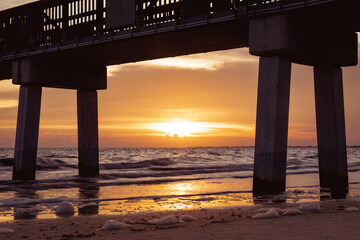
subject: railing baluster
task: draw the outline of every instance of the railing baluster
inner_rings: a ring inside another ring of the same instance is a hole
[[[62,44],[66,44],[65,43],[67,39],[67,31],[69,24],[69,5],[68,3],[64,3],[63,6],[63,13],[62,24],[63,28],[62,35]]]
[[[57,43],[65,44],[69,40],[82,39],[80,38],[94,36],[98,38],[108,30],[104,28],[105,18],[106,0],[58,0],[56,1],[38,1],[27,5],[22,8],[11,9],[0,12],[0,54],[6,55],[9,52],[25,48],[34,49],[41,46],[45,46]],[[281,10],[286,10],[288,6],[298,3],[299,7],[305,7],[309,4],[309,0],[136,0],[136,21],[134,25],[122,26],[110,31],[120,31],[126,29],[135,29],[140,32],[142,26],[156,25],[167,22],[175,21],[179,24],[185,23],[188,18],[199,16],[203,16],[204,19],[214,17],[218,12],[225,11],[237,11],[236,7],[246,6],[246,12],[255,15],[274,8]]]

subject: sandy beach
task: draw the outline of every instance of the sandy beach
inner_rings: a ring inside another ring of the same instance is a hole
[[[251,206],[215,209],[183,210],[139,213],[124,215],[98,215],[74,217],[61,217],[54,219],[19,220],[0,223],[0,228],[13,229],[14,233],[0,233],[0,239],[168,239],[236,239],[359,239],[360,233],[360,211],[346,211],[351,207],[360,208],[360,201],[335,200],[333,201],[319,202],[321,209],[314,211],[304,211],[302,215],[286,216],[264,219],[252,219],[257,209],[264,208],[277,208],[284,209],[298,206],[301,204],[259,204]],[[125,219],[131,223],[128,228],[120,229],[100,230],[108,220],[115,220],[122,223]],[[158,219],[172,215],[176,217],[176,222],[171,224],[149,224],[147,220]],[[179,220],[182,215],[188,215],[193,217],[198,221],[183,222]]]

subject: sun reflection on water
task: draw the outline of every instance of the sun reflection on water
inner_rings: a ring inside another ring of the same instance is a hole
[[[169,186],[170,190],[167,191],[168,193],[173,194],[181,195],[186,194],[190,194],[195,191],[199,187],[192,182],[188,183],[179,183],[173,184]]]

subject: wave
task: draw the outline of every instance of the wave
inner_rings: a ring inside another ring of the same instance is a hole
[[[37,170],[41,170],[58,169],[62,167],[78,168],[77,167],[77,165],[74,165],[70,164],[63,160],[59,159],[54,159],[42,158],[38,157],[37,159],[36,166]],[[0,166],[13,166],[14,164],[14,158],[4,158],[0,159]]]
[[[0,181],[0,192],[4,192],[19,191],[30,189],[33,191],[55,189],[66,189],[75,188],[84,189],[88,190],[89,188],[94,189],[107,186],[112,186],[135,185],[145,185],[160,184],[176,182],[201,180],[214,179],[213,177],[185,177],[181,178],[159,179],[154,179],[126,180],[112,179],[115,181],[102,181],[97,178],[73,178],[63,179],[60,181],[56,179],[49,180],[21,181]]]
[[[109,173],[107,174],[101,173],[98,178],[101,179],[106,180],[119,178],[126,179],[147,178],[151,177],[152,178],[178,177],[183,176],[193,175],[206,174],[227,173],[228,172],[239,172],[240,170],[233,168],[224,168],[220,169],[216,168],[200,168],[196,169],[183,170],[171,171],[154,171],[132,172]]]
[[[74,158],[78,158],[78,156],[70,155],[54,154],[50,154],[45,156],[47,158],[67,158],[69,159]]]
[[[54,159],[42,158],[38,157],[37,160],[36,166],[37,170],[43,170],[58,169],[63,167],[76,168],[79,166],[71,164],[70,164],[63,160],[59,159]]]
[[[134,162],[114,163],[108,163],[102,164],[100,165],[100,169],[124,169],[143,168],[148,168],[152,166],[167,166],[175,164],[175,162],[169,158],[159,158],[157,159],[147,160],[138,162]]]

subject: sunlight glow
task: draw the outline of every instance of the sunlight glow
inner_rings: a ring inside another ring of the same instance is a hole
[[[1,80],[0,83],[0,93],[17,92],[19,88],[19,86],[17,85],[12,84],[12,81],[10,80]]]
[[[219,51],[202,54],[196,54],[176,57],[160,59],[153,60],[149,61],[145,61],[139,64],[158,66],[165,67],[169,67],[187,69],[195,69],[208,70],[212,71],[220,68],[227,64],[233,63],[254,62],[258,61],[258,58],[250,55],[247,51],[241,50],[235,50],[231,51]]]
[[[6,100],[0,100],[0,108],[9,108],[16,107],[18,104],[19,103],[15,100],[8,99]]]
[[[258,61],[258,57],[254,57],[249,54],[247,49],[235,49],[237,50],[225,51],[220,51],[189,55],[174,57],[159,59],[144,61],[137,62],[111,66],[107,66],[107,72],[109,77],[114,76],[120,71],[127,68],[136,67],[165,68],[165,69],[169,68],[182,69],[198,70],[213,71],[222,68],[229,64],[246,63],[254,63]]]
[[[35,0],[1,0],[0,6],[0,10],[3,10],[19,6],[25,4],[33,2],[35,2]]]
[[[246,131],[252,131],[253,129],[252,127],[241,125],[222,124],[218,123],[199,122],[195,122],[180,120],[174,120],[176,121],[154,123],[150,124],[147,128],[153,130],[159,131],[163,136],[178,137],[195,137],[207,135],[212,135],[213,132],[220,129],[236,129]]]
[[[176,183],[172,185],[170,190],[169,191],[170,194],[178,194],[176,195],[183,194],[191,194],[195,191],[199,189],[199,186],[191,182],[186,182],[182,183]]]
[[[146,62],[145,64],[164,67],[171,67],[187,69],[198,69],[211,70],[215,70],[216,68],[217,62],[212,61],[212,60],[192,58],[186,57],[178,57],[176,58],[167,58],[154,60]]]
[[[172,137],[176,136],[181,137],[186,137],[195,136],[196,134],[208,132],[212,129],[211,128],[210,124],[206,123],[198,122],[178,121],[175,121],[173,122],[167,122],[157,123],[151,124],[150,129],[157,130],[164,133],[164,134]]]

